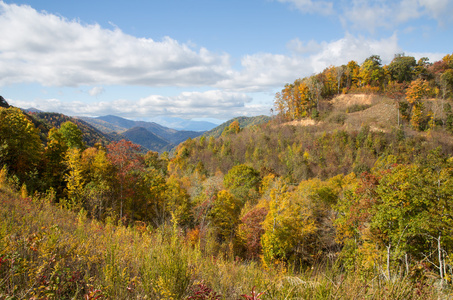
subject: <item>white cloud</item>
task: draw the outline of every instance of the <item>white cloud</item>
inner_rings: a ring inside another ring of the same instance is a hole
[[[251,92],[266,91],[271,88],[280,87],[289,82],[293,81],[305,71],[310,64],[306,57],[294,55],[288,56],[279,54],[261,53],[250,55],[244,56],[241,60],[242,70],[237,72],[229,79],[219,82],[216,86],[223,89],[238,90],[245,92]]]
[[[88,91],[89,95],[93,96],[97,96],[103,93],[104,91],[105,93],[105,89],[102,87],[94,87],[92,88]]]
[[[453,1],[449,0],[418,0],[419,4],[425,9],[425,13],[439,21],[439,22],[444,23],[453,21]]]
[[[373,32],[379,27],[383,27],[391,29],[395,19],[395,11],[384,1],[380,1],[378,4],[373,1],[357,0],[353,0],[352,3],[348,3],[345,7],[345,9],[342,17],[345,19],[346,26],[350,25],[353,29],[357,29],[361,30],[364,29]],[[397,2],[394,2],[395,7]]]
[[[246,115],[250,116],[269,113],[270,105],[258,105],[252,103],[253,98],[243,93],[228,92],[217,90],[211,90],[203,92],[184,92],[176,96],[170,97],[158,95],[153,95],[137,100],[132,100],[120,99],[108,102],[104,101],[86,103],[79,101],[66,102],[58,99],[42,99],[31,101],[25,101],[9,99],[7,101],[12,105],[23,108],[27,108],[34,107],[42,111],[59,112],[72,116],[95,116],[111,114],[129,118],[147,119],[153,117],[161,115],[189,118],[203,118],[210,117],[226,119],[242,115]]]
[[[281,55],[265,53],[244,56],[241,61],[242,70],[238,71],[230,71],[228,78],[214,85],[219,89],[202,92],[182,92],[178,95],[174,96],[151,95],[138,100],[120,99],[113,101],[84,102],[66,102],[56,99],[42,99],[35,101],[21,101],[7,100],[13,105],[24,108],[35,107],[41,110],[59,112],[72,116],[77,115],[94,116],[110,114],[117,115],[128,118],[139,118],[146,119],[161,115],[189,118],[213,118],[226,119],[241,115],[252,115],[268,114],[271,107],[273,97],[268,95],[259,102],[257,95],[250,94],[254,92],[261,93],[265,91],[272,94],[283,87],[287,83],[292,83],[295,79],[305,77],[321,71],[330,65],[339,66],[353,59],[360,64],[371,55],[380,55],[383,64],[387,64],[393,59],[394,54],[404,52],[398,45],[398,39],[396,34],[379,40],[362,37],[356,37],[347,33],[343,38],[328,43],[324,42],[316,46],[321,49],[308,55]],[[405,53],[417,58],[428,57],[433,62],[442,58],[444,54],[434,53]],[[89,92],[94,95],[103,91],[103,87],[95,86]]]
[[[419,52],[405,52],[405,55],[412,56],[418,61],[421,58],[425,57],[429,58],[429,62],[434,63],[434,62],[442,60],[442,58],[447,54],[443,53],[437,53]]]
[[[397,1],[391,0],[352,0],[351,2],[347,1],[339,10],[339,16],[345,27],[360,30],[365,30],[373,33],[379,28],[393,29],[397,26],[423,17],[427,17],[435,19],[438,23],[442,24],[453,21],[453,1],[449,0],[401,0]]]
[[[314,72],[320,72],[325,68],[331,65],[338,66],[354,60],[360,64],[367,58],[372,55],[380,55],[383,64],[386,64],[390,62],[396,53],[401,53],[402,51],[398,44],[398,40],[396,34],[392,35],[391,37],[379,40],[369,39],[362,37],[355,37],[350,34],[346,34],[344,38],[338,40],[324,45],[323,49],[319,53],[312,55],[310,60]]]
[[[401,24],[411,20],[414,19],[421,17],[423,13],[419,4],[419,0],[403,0],[398,3],[399,2],[392,2],[396,5],[395,6],[391,6],[391,9],[395,9],[394,10],[391,15],[395,17],[395,22],[396,20],[397,24]]]
[[[333,12],[333,2],[331,1],[308,0],[278,0],[279,2],[292,4],[294,7],[304,13],[317,13],[325,15],[332,14]]]
[[[36,82],[48,86],[72,86],[106,84],[120,84],[153,86],[172,85],[180,86],[212,84],[226,77],[230,67],[229,58],[226,54],[216,55],[203,48],[195,50],[168,37],[160,41],[127,35],[117,28],[113,30],[103,29],[98,24],[88,25],[43,12],[39,12],[28,6],[9,5],[0,1],[0,57],[0,85],[22,82]]]
[[[324,42],[315,46],[319,49],[310,55],[294,55],[290,56],[265,53],[250,55],[243,57],[241,64],[243,69],[235,74],[231,79],[220,82],[217,86],[221,88],[230,89],[239,89],[245,92],[262,91],[274,87],[282,87],[287,83],[292,82],[296,79],[305,77],[321,71],[331,65],[338,66],[346,63],[351,60],[355,60],[360,64],[367,58],[372,55],[379,55],[384,64],[389,63],[393,58],[395,53],[401,53],[402,49],[398,46],[398,38],[395,34],[388,38],[378,40],[374,39],[368,39],[364,37],[356,37],[350,34],[346,34],[343,38],[328,43]]]
[[[114,85],[208,87],[218,89],[205,92],[183,92],[173,97],[154,95],[135,101],[126,99],[107,102],[100,101],[88,104],[81,102],[66,102],[56,99],[50,99],[33,102],[16,101],[11,104],[24,108],[33,107],[46,111],[56,111],[71,115],[95,115],[114,114],[126,117],[141,117],[146,118],[158,115],[193,117],[214,117],[224,119],[235,116],[267,113],[273,103],[259,104],[246,93],[271,91],[282,88],[285,84],[321,71],[331,65],[337,66],[355,59],[359,64],[372,54],[380,55],[384,64],[389,63],[395,54],[404,51],[399,47],[397,34],[379,39],[369,38],[347,34],[342,38],[327,42],[295,38],[287,43],[290,54],[259,53],[244,55],[240,61],[240,68],[233,70],[228,54],[214,54],[204,48],[182,43],[168,37],[158,41],[147,38],[138,38],[124,33],[118,28],[111,30],[105,29],[96,24],[88,25],[44,12],[39,12],[28,6],[8,5],[0,0],[0,86],[18,83],[39,83],[45,86],[81,86],[90,96],[97,96],[104,92],[103,86]],[[348,7],[342,8],[345,24],[366,29],[371,31],[384,26],[391,27],[425,15],[440,19],[450,7],[452,1],[438,0],[405,0],[394,2],[387,0],[377,1],[353,0]],[[306,13],[333,13],[333,2],[304,0],[277,0],[287,3]],[[441,54],[420,53],[415,55],[427,56],[433,61],[442,58]]]

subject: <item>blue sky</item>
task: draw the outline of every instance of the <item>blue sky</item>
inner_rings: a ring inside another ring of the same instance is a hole
[[[341,0],[337,1],[293,0],[180,0],[152,1],[139,0],[121,1],[87,0],[69,1],[16,1],[0,0],[0,93],[10,104],[25,108],[33,107],[46,111],[60,112],[73,116],[97,116],[111,114],[138,120],[150,120],[157,116],[179,117],[190,119],[211,118],[224,120],[243,115],[250,116],[270,113],[275,93],[283,88],[284,84],[320,71],[331,65],[340,65],[355,59],[359,64],[372,54],[380,55],[384,64],[388,64],[396,53],[429,58],[432,63],[453,52],[453,0],[405,0],[387,1]]]

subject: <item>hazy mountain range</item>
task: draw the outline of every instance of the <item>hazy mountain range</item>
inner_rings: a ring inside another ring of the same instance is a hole
[[[203,131],[178,130],[163,126],[154,122],[139,121],[135,121],[111,115],[108,115],[94,118],[84,117],[76,117],[79,119],[84,121],[102,132],[111,136],[116,139],[125,138],[150,150],[161,152],[170,150],[180,143],[190,138],[194,138],[201,135],[205,132]],[[194,120],[191,124],[188,120],[188,125],[193,127],[197,125],[197,124]],[[210,123],[210,125],[204,124],[208,128],[212,128],[217,125]],[[198,127],[201,128],[202,124],[198,124]]]
[[[202,135],[218,137],[228,125],[237,120],[242,128],[270,121],[270,117],[265,116],[249,117],[238,117],[227,121],[217,126],[216,124],[208,122],[187,120],[174,118],[161,118],[164,123],[169,126],[184,128],[193,128],[204,129],[204,131],[184,130],[178,130],[164,126],[155,122],[135,121],[111,115],[93,118],[83,117],[77,117],[104,133],[109,135],[116,139],[125,138],[150,150],[161,152],[168,151],[189,138],[195,138]]]
[[[189,120],[180,118],[159,116],[161,117],[155,117],[151,119],[151,121],[166,127],[178,130],[193,131],[207,131],[212,129],[216,127],[221,124],[221,122],[213,123],[215,122],[201,121]]]
[[[85,141],[89,147],[97,141],[101,141],[104,143],[126,139],[144,147],[145,149],[160,152],[169,151],[182,142],[190,138],[195,138],[202,135],[218,137],[228,125],[237,120],[242,128],[258,124],[269,121],[270,118],[266,116],[248,117],[238,117],[227,121],[219,125],[211,122],[186,120],[177,118],[160,117],[155,119],[164,124],[162,125],[155,122],[137,121],[131,120],[116,116],[110,115],[95,117],[69,117],[59,113],[53,113],[43,112],[34,108],[24,109],[24,111],[32,115],[38,120],[47,124],[45,127],[54,126],[59,127],[64,121],[71,121],[77,124],[84,134]]]

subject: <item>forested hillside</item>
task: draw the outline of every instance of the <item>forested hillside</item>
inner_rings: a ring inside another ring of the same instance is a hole
[[[140,153],[138,145],[124,140],[88,147],[78,126],[68,121],[44,134],[18,108],[0,108],[0,172],[2,215],[0,222],[0,244],[0,266],[0,297],[69,299],[77,296],[119,298],[208,299],[249,299],[434,299],[451,297],[453,272],[453,112],[453,55],[433,63],[398,54],[389,65],[382,66],[378,56],[372,56],[360,64],[353,61],[344,66],[330,67],[318,74],[287,84],[275,98],[275,116],[269,121],[246,127],[241,126],[241,119],[231,120],[218,132],[185,141],[176,148],[174,154]],[[42,277],[42,269],[50,270],[51,278]],[[21,219],[32,225],[20,228]],[[253,298],[253,286],[261,295]],[[73,220],[66,225],[61,219]]]
[[[254,117],[238,117],[225,122],[209,131],[205,132],[203,135],[208,137],[212,136],[216,138],[220,137],[221,135],[224,131],[231,123],[236,122],[237,122],[240,128],[250,127],[253,126],[269,122],[270,121],[270,117],[266,116],[258,116]]]
[[[168,141],[163,139],[157,135],[149,131],[145,128],[141,127],[134,127],[121,133],[121,136],[125,137],[128,140],[134,143],[141,145],[147,149],[154,150],[160,150],[158,152],[169,151],[175,146]]]
[[[110,136],[103,133],[82,120],[76,119],[57,113],[38,112],[36,113],[29,113],[36,121],[41,123],[41,127],[39,127],[41,133],[46,135],[52,127],[58,128],[64,123],[69,121],[77,125],[77,126],[82,132],[82,138],[85,143],[89,146],[93,146],[97,143],[102,143],[100,144],[106,145],[114,139],[114,138]]]

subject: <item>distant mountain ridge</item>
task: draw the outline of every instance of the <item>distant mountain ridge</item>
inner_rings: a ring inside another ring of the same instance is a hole
[[[127,119],[116,116],[110,115],[105,115],[107,116],[97,117],[93,119],[104,121],[117,127],[118,128],[122,128],[129,129],[136,126],[136,122],[132,120]],[[92,118],[88,118],[86,119],[90,119]]]
[[[31,113],[39,113],[44,112],[36,108],[32,107],[31,107],[27,109],[23,109],[24,112]]]
[[[123,137],[152,151],[162,152],[170,150],[180,143],[190,138],[195,138],[203,134],[205,131],[180,131],[163,126],[153,122],[139,121],[135,121],[112,115],[107,115],[94,118],[84,117],[78,117],[78,119],[85,121],[102,132],[113,136],[117,139]]]
[[[190,138],[196,138],[202,135],[209,136],[219,137],[225,128],[234,121],[238,121],[241,128],[247,127],[264,123],[269,121],[270,117],[266,116],[248,117],[238,117],[223,123],[208,131],[177,130],[163,126],[155,122],[135,121],[112,115],[108,115],[94,118],[86,117],[70,117],[60,113],[55,113],[43,112],[35,108],[30,108],[22,110],[31,115],[36,122],[42,121],[42,124],[37,123],[36,126],[41,128],[43,134],[47,134],[49,128],[54,126],[58,128],[63,122],[70,121],[78,125],[84,135],[84,140],[88,146],[92,146],[96,143],[100,143],[105,145],[113,141],[117,141],[124,138],[144,147],[144,149],[155,151],[160,153],[171,150],[176,146]],[[193,121],[176,118],[161,118],[164,120],[168,119],[172,122],[173,126],[199,128],[203,128],[215,126],[212,122]],[[7,102],[3,99],[2,103],[6,108]]]
[[[188,120],[180,118],[170,117],[164,117],[156,117],[152,119],[152,121],[166,127],[178,130],[187,131],[207,131],[212,129],[218,126],[218,124],[206,121],[200,121]]]
[[[102,116],[93,118],[87,117],[77,117],[91,123],[96,123],[97,126],[104,127],[102,131],[109,131],[109,130],[118,132],[124,130],[126,130],[138,126],[143,127],[148,129],[151,126],[156,126],[166,130],[171,129],[175,131],[197,131],[197,132],[210,130],[218,126],[217,124],[205,121],[196,121],[170,117],[155,117],[151,122],[143,121],[135,121],[112,115]]]
[[[201,135],[219,137],[225,128],[229,126],[233,121],[238,121],[241,128],[267,123],[271,118],[267,116],[245,117],[238,117],[225,122],[210,130],[205,132],[201,131],[189,131],[172,129],[153,122],[139,121],[135,121],[112,115],[107,115],[94,118],[84,117],[77,117],[91,125],[100,131],[117,139],[125,138],[150,150],[161,152],[168,151],[179,144],[190,138],[195,138]]]

